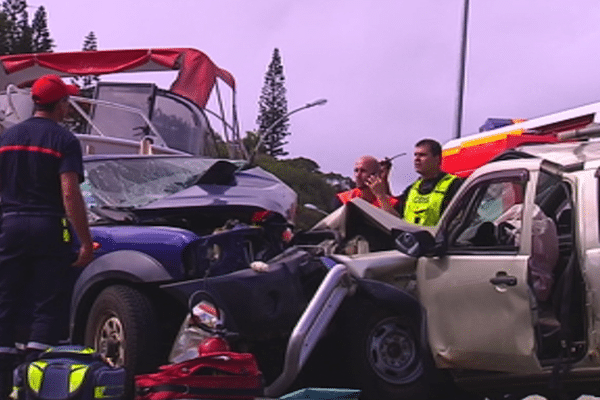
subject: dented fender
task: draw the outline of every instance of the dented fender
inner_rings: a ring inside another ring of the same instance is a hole
[[[104,255],[91,262],[81,273],[75,282],[71,301],[70,324],[70,329],[72,333],[76,321],[82,310],[86,308],[84,299],[86,298],[94,286],[101,282],[107,282],[114,280],[136,283],[160,282],[169,281],[173,279],[162,265],[157,260],[142,252],[131,250],[119,250]]]
[[[428,341],[426,312],[416,297],[408,292],[390,284],[378,281],[367,279],[359,279],[357,282],[357,288],[355,296],[361,297],[369,300],[378,306],[389,309],[401,315],[406,315],[413,319],[420,327],[420,338],[423,348],[429,349]]]

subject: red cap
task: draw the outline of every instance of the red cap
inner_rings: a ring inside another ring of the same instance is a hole
[[[58,75],[45,75],[36,80],[31,89],[31,93],[34,103],[42,105],[53,103],[58,101],[64,97],[71,95],[75,95],[79,94],[79,88],[75,85],[66,85]]]

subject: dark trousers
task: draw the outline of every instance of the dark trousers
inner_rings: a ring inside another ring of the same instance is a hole
[[[17,323],[29,319],[31,322],[27,342],[30,347],[55,345],[59,339],[60,328],[55,325],[61,313],[67,313],[61,300],[69,266],[73,259],[70,243],[64,242],[62,219],[58,217],[15,214],[4,214],[0,223],[0,353],[9,353],[15,344]]]

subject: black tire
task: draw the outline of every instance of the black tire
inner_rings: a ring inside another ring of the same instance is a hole
[[[419,339],[420,335],[418,325],[409,317],[395,314],[390,311],[371,306],[357,310],[355,315],[366,319],[355,318],[349,327],[348,335],[350,367],[351,376],[357,387],[361,389],[361,399],[366,400],[424,400],[432,395],[434,369],[429,355],[424,353]]]
[[[138,291],[130,287],[122,285],[108,286],[101,292],[93,304],[87,321],[84,340],[86,345],[94,348],[105,356],[118,366],[124,366],[130,376],[141,373],[152,371],[156,366],[158,358],[157,352],[159,348],[158,331],[155,312],[149,299]]]

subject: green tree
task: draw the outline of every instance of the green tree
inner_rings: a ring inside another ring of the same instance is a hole
[[[32,24],[29,23],[29,18],[26,0],[3,0],[0,13],[0,55],[29,53],[36,52],[51,52],[54,46],[53,41],[50,37],[47,21],[47,16],[45,8],[41,5],[35,12]]]
[[[307,158],[301,157],[283,160],[278,160],[266,154],[260,154],[256,159],[257,165],[275,175],[289,186],[297,193],[299,206],[297,211],[296,222],[296,228],[304,230],[310,228],[319,220],[323,218],[323,214],[302,206],[305,204],[310,203],[322,210],[328,212],[332,211],[333,201],[338,189],[331,184],[330,176],[336,176],[338,181],[347,181],[351,182],[350,178],[344,177],[338,174],[323,174],[319,169],[319,165],[314,161]]]
[[[82,49],[84,51],[98,51],[98,46],[97,39],[94,32],[90,31],[85,37]],[[96,86],[100,79],[96,76],[89,75],[83,77],[82,84],[82,91]]]
[[[44,52],[51,52],[55,46],[49,32],[47,21],[47,14],[45,8],[41,5],[36,11],[32,23],[32,43],[33,51],[37,53]]]
[[[29,17],[26,8],[27,6],[25,0],[22,1],[23,8],[18,15],[17,23],[17,27],[18,31],[16,53],[33,53],[34,51],[33,47],[32,40],[33,35],[32,28],[29,23]]]
[[[10,44],[9,37],[10,27],[10,23],[7,16],[4,12],[0,12],[0,55],[5,55],[10,54]]]
[[[259,102],[259,114],[257,120],[257,124],[259,127],[259,132],[264,135],[262,144],[261,151],[273,157],[284,156],[289,154],[283,150],[283,146],[288,143],[283,140],[289,135],[288,128],[287,107],[286,90],[284,85],[285,81],[281,57],[277,48],[275,48],[273,54],[272,59],[265,76],[265,81],[262,90]]]
[[[354,181],[350,178],[337,173],[331,172],[323,175],[327,183],[334,188],[336,193],[346,191],[351,189],[355,186]]]
[[[84,76],[78,76],[71,79],[71,83],[78,85],[80,88],[80,95],[83,97],[92,98],[94,93],[95,88],[97,84],[100,80],[99,76],[88,75]],[[82,47],[82,51],[97,51],[98,49],[97,39],[93,31],[90,31],[84,38]],[[81,123],[84,123],[84,120],[81,120]]]
[[[92,98],[97,84],[100,80],[98,76],[87,75],[85,76],[78,76],[71,78],[71,83],[75,84],[80,87],[80,92],[79,96],[88,98]],[[80,113],[73,113],[69,118],[62,122],[73,132],[80,133],[86,133],[88,130],[88,124],[85,118]],[[89,34],[85,36],[82,48],[83,51],[97,51],[98,49],[96,36],[92,30]],[[90,104],[82,102],[79,105],[90,115]]]
[[[253,131],[247,131],[245,136],[242,140],[243,145],[245,148],[248,154],[253,151],[258,143],[259,139],[258,133]]]
[[[23,27],[27,25],[27,13],[26,9],[27,5],[25,0],[4,0],[2,4],[2,12],[5,14],[7,22],[6,31],[6,37],[8,45],[8,54],[18,54],[26,52],[31,52],[31,49],[24,49],[23,39],[28,33],[23,31]]]

